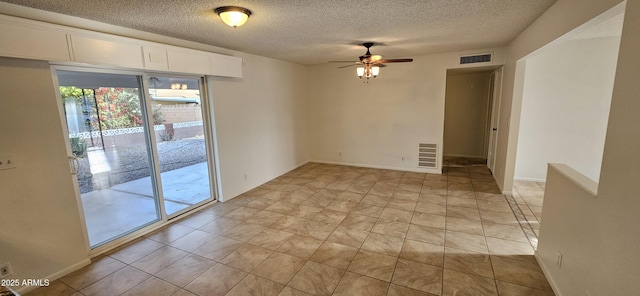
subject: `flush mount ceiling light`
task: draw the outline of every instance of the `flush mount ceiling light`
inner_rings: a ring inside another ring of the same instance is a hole
[[[245,8],[234,6],[222,6],[224,7],[219,7],[214,10],[215,13],[218,14],[224,23],[232,27],[236,28],[243,25],[247,21],[249,16],[251,15],[251,11]]]

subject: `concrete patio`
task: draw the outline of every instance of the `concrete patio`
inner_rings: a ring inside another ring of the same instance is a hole
[[[89,237],[90,245],[94,247],[122,235],[156,221],[160,218],[154,196],[150,176],[116,185],[108,189],[101,189],[85,193],[81,196]],[[211,196],[207,163],[205,162],[161,173],[162,186],[165,203],[165,211],[170,215],[207,199]]]

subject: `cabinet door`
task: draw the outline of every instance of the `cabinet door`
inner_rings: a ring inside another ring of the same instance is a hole
[[[145,69],[156,70],[161,70],[165,71],[168,70],[167,50],[163,48],[143,45],[144,63]]]
[[[70,61],[69,50],[66,35],[63,33],[23,27],[19,27],[7,24],[0,24],[0,56],[4,56],[54,61]]]
[[[215,54],[210,59],[211,64],[211,68],[210,75],[219,76],[229,77],[242,78],[243,77],[242,68],[242,58]]]
[[[209,73],[210,69],[210,64],[209,57],[205,55],[198,51],[182,50],[168,50],[168,56],[169,70],[173,72],[187,73],[204,75]]]
[[[102,65],[109,65],[140,69],[144,68],[142,49],[142,45],[117,41],[113,41],[72,35],[71,37],[73,52],[73,60],[77,62],[88,63]]]

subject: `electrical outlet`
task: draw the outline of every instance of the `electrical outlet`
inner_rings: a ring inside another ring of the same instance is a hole
[[[12,269],[11,264],[12,263],[8,262],[0,265],[0,278],[5,278],[12,275],[13,273]]]
[[[0,170],[11,169],[15,168],[16,167],[15,160],[13,155],[3,155],[5,156],[0,156]]]
[[[563,256],[561,252],[558,252],[557,255],[557,260],[556,262],[558,266],[558,268],[561,268],[562,264]]]

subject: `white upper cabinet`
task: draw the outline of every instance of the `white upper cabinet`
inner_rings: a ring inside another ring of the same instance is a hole
[[[169,70],[168,63],[167,50],[164,48],[152,46],[147,46],[143,46],[144,64],[145,69],[165,71]]]
[[[81,36],[71,35],[71,40],[73,56],[73,61],[92,64],[117,66],[140,69],[144,69],[142,46],[137,44],[123,42],[120,40],[107,40]]]
[[[0,56],[44,60],[54,62],[75,62],[101,66],[108,66],[169,72],[242,78],[242,58],[174,46],[131,38],[118,36],[19,18],[0,14]]]
[[[17,26],[0,22],[0,56],[14,57],[55,61],[69,61],[70,59],[67,38],[65,33],[25,27]]]
[[[208,74],[210,70],[209,57],[202,52],[194,50],[182,49],[171,49],[167,50],[169,69],[172,72],[189,73]]]
[[[211,68],[210,75],[217,76],[243,78],[242,69],[242,58],[235,57],[216,54],[212,54],[210,58]]]

